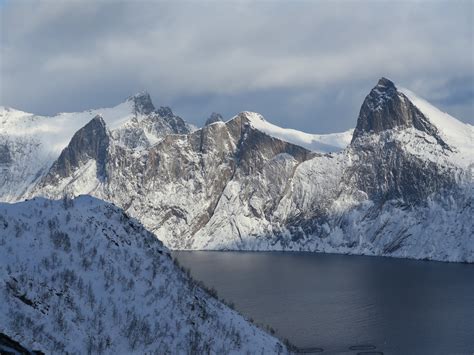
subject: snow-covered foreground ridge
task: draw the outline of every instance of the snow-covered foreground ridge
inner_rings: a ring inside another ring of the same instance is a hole
[[[263,353],[267,354],[287,353],[286,348],[277,340],[248,322],[238,314],[204,292],[174,264],[167,249],[135,220],[130,218],[117,207],[89,196],[83,196],[72,200],[49,200],[41,198],[14,204],[0,203],[0,332],[28,348],[50,353],[163,354],[193,353],[198,354]]]
[[[104,117],[95,116],[73,135],[69,143],[48,167],[38,171],[26,158],[30,140],[23,145],[6,134],[15,144],[0,145],[0,177],[4,182],[0,187],[0,198],[7,201],[36,196],[59,198],[65,195],[90,194],[119,206],[142,223],[170,248],[197,250],[295,250],[391,256],[449,261],[474,261],[472,153],[474,128],[438,110],[409,91],[397,88],[390,80],[382,78],[364,100],[349,143],[348,134],[316,136],[274,126],[256,113],[244,112],[225,122],[215,113],[203,128],[194,130],[174,116],[168,108],[155,109],[148,97],[135,96],[132,118],[117,128]],[[333,152],[325,154],[305,147],[337,147]],[[32,179],[18,179],[24,173]]]

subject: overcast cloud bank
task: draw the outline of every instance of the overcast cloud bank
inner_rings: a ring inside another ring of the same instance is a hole
[[[213,110],[220,112],[227,118],[243,110],[258,111],[276,124],[314,132],[340,131],[354,126],[362,100],[380,76],[386,76],[400,85],[411,89],[461,120],[474,124],[473,1],[335,2],[217,2],[85,1],[6,1],[0,5],[1,19],[1,55],[0,104],[42,114],[53,114],[60,111],[80,111],[90,108],[116,105],[130,95],[144,89],[150,91],[156,106],[168,105],[190,122],[201,125]]]

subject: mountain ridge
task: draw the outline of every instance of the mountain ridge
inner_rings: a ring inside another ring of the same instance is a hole
[[[352,141],[343,150],[324,154],[312,151],[283,138],[288,137],[288,130],[273,125],[258,114],[244,111],[225,122],[214,123],[188,133],[167,134],[154,144],[142,145],[137,149],[135,136],[126,144],[111,131],[105,167],[107,181],[97,181],[97,161],[92,157],[78,165],[70,176],[51,184],[43,177],[21,198],[39,195],[55,198],[87,193],[117,204],[139,220],[172,249],[295,250],[381,255],[451,261],[474,261],[473,226],[468,214],[472,211],[473,190],[470,170],[473,166],[468,137],[474,129],[470,126],[443,115],[411,94],[406,95],[387,79],[381,79],[363,102]],[[46,176],[60,175],[54,168]]]

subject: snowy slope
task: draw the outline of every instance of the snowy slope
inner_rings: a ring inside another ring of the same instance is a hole
[[[112,108],[101,108],[82,112],[66,113],[60,113],[52,117],[46,116],[40,116],[16,110],[10,108],[0,107],[0,133],[14,137],[34,136],[46,146],[43,148],[49,152],[53,153],[57,156],[61,151],[69,142],[74,133],[88,122],[94,117],[98,115],[102,116],[112,130],[118,127],[134,117],[133,102],[128,100]]]
[[[0,283],[0,332],[28,348],[40,350],[46,353],[104,353],[108,354],[181,353],[213,353],[217,354],[258,353],[273,354],[288,352],[279,341],[249,323],[238,314],[211,297],[199,287],[174,264],[167,249],[135,220],[131,219],[116,207],[91,197],[83,196],[72,200],[53,201],[40,198],[15,204],[0,204]]]
[[[158,143],[166,134],[181,133],[187,133],[194,129],[191,125],[186,124],[182,119],[174,115],[169,108],[163,107],[155,109],[148,93],[143,92],[130,97],[124,102],[112,108],[103,108],[71,113],[60,113],[52,117],[36,115],[0,106],[0,169],[2,173],[0,177],[0,201],[15,201],[21,195],[27,193],[30,187],[46,173],[76,132],[95,117],[99,116],[103,118],[117,143],[128,148],[140,150]],[[2,160],[2,151],[4,156]]]
[[[253,127],[269,135],[277,138],[303,147],[314,152],[325,153],[341,151],[348,146],[352,138],[353,129],[341,133],[323,134],[311,134],[296,130],[277,126],[265,120],[263,116],[257,113],[251,112],[244,112],[240,114],[244,114],[248,119]]]
[[[24,194],[33,183],[46,173],[54,161],[69,142],[74,133],[99,113],[113,126],[119,126],[134,116],[132,102],[127,101],[113,108],[92,110],[74,113],[61,113],[52,117],[40,116],[0,106],[0,144],[10,156],[9,162],[0,165],[3,171],[0,183],[0,195],[2,201],[15,201],[19,195]]]
[[[468,167],[474,163],[474,126],[460,121],[435,107],[425,100],[419,97],[408,89],[401,88],[400,91],[410,99],[410,100],[428,119],[440,132],[441,135],[449,145],[455,148],[454,154],[451,155],[451,159],[454,163],[464,167]]]

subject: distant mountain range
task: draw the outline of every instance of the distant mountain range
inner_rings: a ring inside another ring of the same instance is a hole
[[[474,127],[443,113],[408,90],[398,88],[389,80],[382,77],[364,100],[354,130],[328,135],[309,134],[273,125],[257,113],[243,112],[225,122],[219,114],[213,114],[204,127],[197,129],[176,115],[167,107],[155,108],[147,92],[134,95],[116,107],[76,113],[64,113],[51,117],[38,116],[8,108],[0,108],[0,201],[12,202],[39,196],[55,199],[86,194],[115,204],[137,219],[170,249],[201,250],[269,250],[308,251],[389,256],[450,261],[474,262],[473,183]]]

